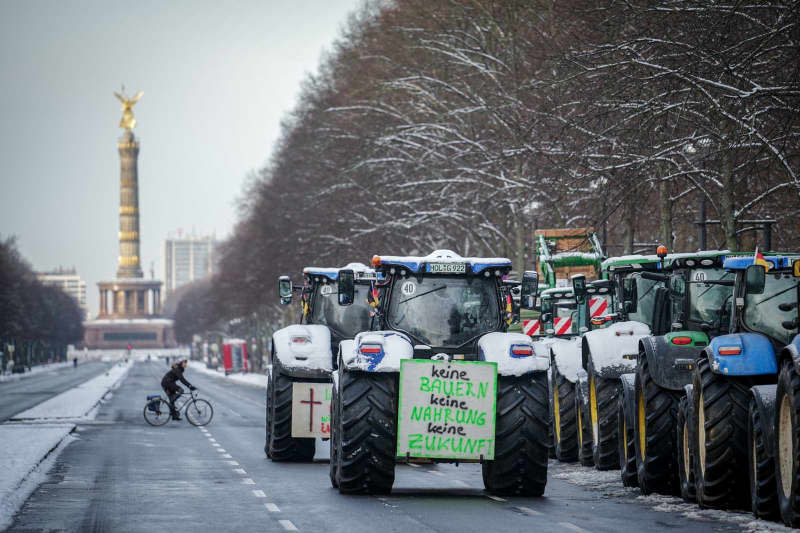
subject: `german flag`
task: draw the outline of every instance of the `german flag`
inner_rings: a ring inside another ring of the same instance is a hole
[[[754,256],[754,265],[760,265],[764,267],[765,271],[769,271],[771,266],[770,264],[758,250],[758,248],[756,248]]]

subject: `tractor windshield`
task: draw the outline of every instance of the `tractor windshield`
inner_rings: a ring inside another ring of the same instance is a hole
[[[789,344],[798,331],[798,280],[789,272],[780,272],[774,273],[767,272],[766,277],[766,283],[762,294],[747,294],[745,300],[745,308],[743,318],[744,324],[751,330],[763,333],[782,344]]]
[[[689,284],[690,307],[689,320],[697,322],[704,322],[710,324],[718,324],[722,326],[726,326],[721,319],[722,314],[729,316],[727,312],[733,287],[729,286],[703,284],[703,280],[733,280],[735,276],[734,272],[724,270],[720,268],[716,269],[711,268],[707,269],[694,269],[690,271],[690,279],[693,283]]]
[[[426,276],[397,279],[393,284],[387,317],[390,327],[407,333],[415,339],[433,347],[458,347],[487,332],[497,331],[500,326],[500,311],[497,296],[497,284],[495,278],[475,277]]]
[[[652,326],[653,315],[655,300],[655,289],[659,282],[643,278],[639,275],[635,273],[634,278],[636,281],[637,300],[636,311],[629,313],[629,320],[641,322],[646,324]]]
[[[346,338],[353,338],[357,333],[370,330],[370,308],[366,300],[370,286],[363,283],[355,283],[355,297],[353,303],[347,306],[338,306],[337,294],[338,288],[336,282],[332,282],[317,286],[313,303],[312,318],[312,323],[325,325],[332,329],[337,335]]]

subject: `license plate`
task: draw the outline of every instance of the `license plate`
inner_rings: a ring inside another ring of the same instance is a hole
[[[466,272],[465,263],[430,263],[428,266],[428,272],[434,274],[438,273],[451,274],[462,274]]]

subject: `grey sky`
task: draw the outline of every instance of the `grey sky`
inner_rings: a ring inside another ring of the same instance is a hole
[[[0,235],[18,235],[20,249],[38,271],[73,265],[87,282],[90,311],[98,311],[96,281],[115,277],[118,253],[119,161],[116,144],[119,135],[120,104],[112,94],[123,82],[130,97],[139,89],[146,93],[134,109],[141,148],[139,160],[142,266],[148,277],[152,261],[158,277],[163,279],[163,239],[179,228],[188,233],[228,235],[235,220],[235,202],[247,173],[263,165],[279,132],[280,118],[292,107],[304,74],[316,70],[322,50],[330,47],[348,16],[361,0],[140,1],[136,2],[88,1],[73,2],[0,0]]]

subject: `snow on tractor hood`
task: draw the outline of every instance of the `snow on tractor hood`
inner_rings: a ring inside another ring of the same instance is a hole
[[[542,356],[534,350],[532,341],[529,336],[521,333],[513,333],[493,332],[482,336],[478,342],[479,360],[497,363],[497,369],[498,375],[511,376],[520,376],[535,371],[543,371],[549,368],[549,356]]]
[[[574,337],[570,339],[557,339],[549,346],[553,353],[554,365],[560,374],[573,384],[578,380],[578,372],[582,367],[582,341],[581,337]]]
[[[359,370],[373,372],[399,372],[401,361],[405,359],[413,359],[413,345],[410,339],[404,334],[394,331],[372,331],[359,333],[352,342],[343,341],[339,344],[343,364],[350,370]]]
[[[331,336],[328,327],[321,325],[307,325],[291,325],[277,331],[273,334],[273,346],[275,354],[281,365],[288,369],[296,368],[331,371],[332,367]]]
[[[376,272],[372,269],[361,263],[351,263],[343,267],[338,268],[318,267],[308,266],[303,269],[303,273],[309,276],[322,276],[335,281],[338,279],[338,274],[340,270],[351,270],[355,273],[357,278],[362,278],[374,276]]]
[[[633,321],[627,321],[613,324],[603,329],[589,331],[583,335],[583,344],[588,347],[592,362],[596,371],[601,374],[607,371],[617,374],[618,373],[633,372],[636,366],[640,339],[650,335],[650,327],[644,323]]]

